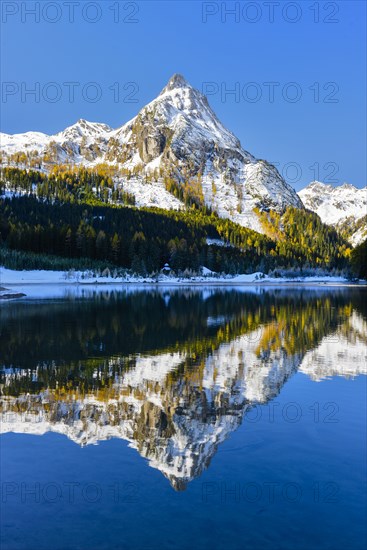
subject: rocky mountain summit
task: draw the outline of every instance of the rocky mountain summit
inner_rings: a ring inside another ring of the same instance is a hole
[[[157,97],[140,111],[136,117],[115,130],[104,124],[88,122],[82,119],[63,131],[51,136],[36,132],[14,135],[0,134],[3,162],[13,164],[18,153],[23,152],[28,160],[46,171],[59,163],[92,167],[98,164],[107,163],[117,168],[116,184],[136,196],[136,206],[159,206],[165,208],[184,208],[182,200],[172,196],[173,186],[187,186],[195,191],[202,202],[223,217],[227,217],[243,225],[262,232],[262,228],[253,208],[272,209],[280,212],[290,205],[303,209],[302,202],[295,191],[285,181],[274,166],[264,160],[257,159],[243,148],[237,138],[222,125],[209,105],[206,97],[188,83],[181,75],[175,74]]]

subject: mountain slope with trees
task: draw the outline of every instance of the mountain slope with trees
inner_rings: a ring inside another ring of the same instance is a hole
[[[175,271],[191,270],[198,271],[202,265],[216,272],[237,273],[271,270],[277,268],[306,268],[345,269],[348,264],[349,249],[347,243],[333,230],[323,224],[317,215],[290,208],[282,215],[283,234],[281,238],[273,239],[194,207],[185,211],[168,211],[160,209],[140,209],[130,206],[107,205],[94,199],[90,204],[81,200],[62,202],[57,198],[46,197],[40,198],[32,194],[5,198],[0,201],[0,228],[1,246],[8,249],[39,254],[49,254],[72,259],[89,258],[94,261],[103,261],[143,274],[159,271],[167,261]],[[272,216],[280,216],[273,212]]]

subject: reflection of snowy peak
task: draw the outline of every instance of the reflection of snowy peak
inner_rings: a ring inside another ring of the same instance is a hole
[[[367,325],[366,321],[353,312],[349,319],[348,330],[344,327],[340,327],[337,331],[323,338],[320,344],[317,348],[306,353],[299,370],[311,378],[316,381],[335,376],[353,377],[362,374],[367,374]]]
[[[285,351],[269,352],[265,361],[257,352],[260,332],[239,337],[229,344],[223,344],[206,359],[202,372],[198,375],[198,366],[177,379],[169,377],[179,366],[185,363],[186,355],[177,353],[131,359],[135,365],[114,382],[115,397],[104,403],[95,396],[57,401],[49,391],[39,395],[5,399],[1,423],[3,432],[10,431],[42,434],[51,431],[63,434],[79,444],[84,445],[115,437],[127,440],[151,465],[162,472],[176,489],[182,489],[206,468],[221,442],[240,425],[246,409],[256,402],[264,402],[278,394],[281,387],[297,366],[296,360],[287,357]],[[31,411],[27,423],[15,409]]]
[[[311,183],[305,188],[298,193],[303,203],[306,208],[313,211],[318,214],[323,222],[342,230],[344,229],[349,230],[350,238],[350,242],[355,246],[367,238],[367,187],[360,189],[355,188],[353,185],[346,184],[336,187],[315,181]]]
[[[76,390],[61,399],[48,390],[38,395],[23,395],[19,397],[5,397],[2,404],[1,425],[2,432],[12,432],[41,434],[51,431],[62,434],[81,445],[94,444],[113,437],[124,439],[144,457],[152,467],[159,469],[176,489],[183,489],[189,481],[200,475],[208,466],[218,447],[241,423],[246,411],[257,403],[265,403],[277,396],[288,378],[300,368],[314,380],[337,374],[348,376],[366,372],[365,351],[367,324],[354,312],[349,321],[350,325],[340,327],[337,332],[338,346],[324,338],[315,352],[289,354],[282,336],[276,348],[266,337],[267,324],[256,331],[240,336],[229,343],[224,343],[195,365],[187,367],[191,360],[187,352],[165,353],[158,355],[129,357],[130,368],[114,378],[114,382],[107,392],[80,396]],[[7,371],[5,378],[5,385],[17,376],[22,376],[21,372]],[[321,369],[314,368],[316,353],[318,364],[321,357],[328,357]],[[122,359],[110,359],[111,373],[115,363]],[[349,334],[347,347],[345,334]],[[335,349],[331,357],[330,350]]]
[[[261,225],[253,211],[254,207],[275,209],[281,211],[290,205],[302,208],[302,203],[297,194],[284,180],[274,166],[262,160],[258,160],[242,148],[238,139],[222,125],[210,107],[205,96],[195,89],[180,75],[174,75],[157,98],[143,108],[138,115],[117,130],[113,130],[106,125],[81,120],[53,137],[38,133],[11,135],[1,134],[1,149],[6,156],[22,151],[32,155],[33,150],[38,152],[37,160],[46,171],[58,162],[91,166],[104,162],[110,163],[120,169],[120,175],[116,179],[116,185],[135,195],[137,206],[160,206],[164,208],[178,208],[184,205],[166,189],[167,178],[173,179],[179,186],[187,182],[198,189],[202,199],[222,217],[226,217],[262,232]]]

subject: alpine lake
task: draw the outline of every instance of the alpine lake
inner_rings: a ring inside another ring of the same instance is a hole
[[[27,297],[0,305],[1,393],[1,548],[34,550],[115,549],[163,550],[168,549],[256,550],[361,549],[366,548],[366,394],[367,288],[341,286],[143,287],[67,288],[48,298]]]

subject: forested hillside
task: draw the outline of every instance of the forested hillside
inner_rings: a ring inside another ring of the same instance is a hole
[[[214,271],[230,273],[260,271],[268,271],[275,268],[314,267],[345,269],[350,252],[348,245],[334,230],[322,223],[316,214],[290,207],[281,215],[273,211],[258,212],[268,236],[263,235],[209,212],[194,202],[186,210],[170,211],[159,209],[138,209],[131,205],[132,201],[128,195],[116,197],[111,177],[107,172],[92,172],[83,168],[75,171],[55,170],[51,175],[5,167],[2,172],[0,211],[0,233],[3,250],[8,249],[75,259],[84,258],[130,269],[136,273],[143,274],[159,271],[167,261],[176,272],[188,269],[196,271],[203,265]]]
[[[277,250],[280,255],[303,258],[303,261],[310,265],[336,266],[344,259],[350,257],[351,247],[345,239],[340,236],[336,230],[332,227],[323,223],[318,215],[310,211],[289,207],[283,215],[273,211],[269,212],[258,212],[266,234],[277,241]]]

